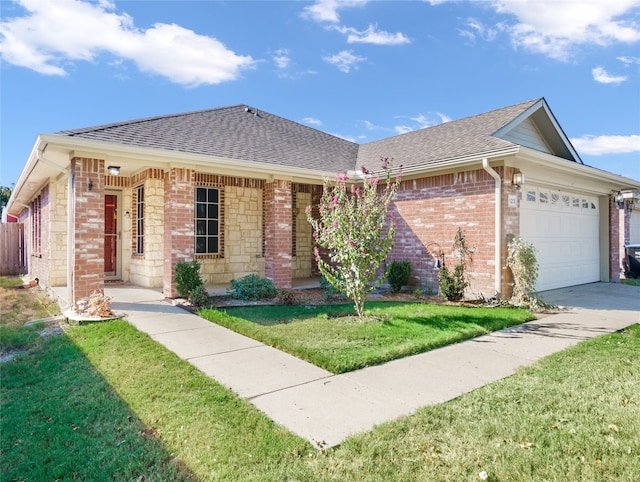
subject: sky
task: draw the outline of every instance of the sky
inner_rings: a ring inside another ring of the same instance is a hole
[[[174,113],[245,104],[359,143],[364,143],[534,99],[544,97],[585,164],[640,180],[640,0],[451,0],[399,1],[336,0],[298,1],[0,0],[0,186],[16,183],[38,134]]]

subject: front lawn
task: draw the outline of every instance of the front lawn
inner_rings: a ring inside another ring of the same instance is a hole
[[[45,343],[42,354],[27,355],[2,366],[2,456],[0,460],[2,480],[164,480],[357,481],[480,480],[479,474],[486,471],[488,480],[614,480],[623,482],[640,480],[640,325],[589,341],[549,357],[509,377],[451,401],[419,410],[416,414],[380,426],[367,433],[351,437],[339,447],[322,452],[269,420],[266,416],[127,323],[114,321],[68,328],[68,334]]]
[[[360,322],[354,317],[353,304],[318,306],[286,305],[232,308],[224,311],[205,309],[198,313],[206,319],[299,357],[334,373],[342,373],[427,351],[439,347],[458,342],[534,319],[532,313],[521,309],[496,307],[466,307],[404,302],[372,301],[364,306],[368,321]]]

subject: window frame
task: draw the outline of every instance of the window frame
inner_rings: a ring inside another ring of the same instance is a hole
[[[209,186],[197,185],[194,190],[194,224],[193,228],[194,236],[194,253],[197,258],[206,258],[210,257],[217,258],[223,256],[222,234],[223,230],[222,222],[223,214],[222,206],[223,194],[223,189],[218,186]],[[204,190],[204,200],[199,200],[200,190]],[[215,243],[215,251],[211,250],[211,242]],[[211,191],[215,191],[215,199],[212,200]],[[204,211],[204,216],[199,215],[199,209]],[[198,245],[203,242],[204,246]],[[200,209],[199,206],[205,206]]]
[[[135,209],[136,209],[135,213],[136,217],[135,222],[136,231],[134,241],[134,255],[144,255],[144,237],[145,235],[144,230],[145,196],[144,184],[137,186],[136,190]]]

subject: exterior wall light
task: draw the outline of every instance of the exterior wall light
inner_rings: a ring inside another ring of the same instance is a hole
[[[120,173],[120,167],[118,166],[108,166],[108,173],[112,176],[118,176]]]
[[[614,201],[619,208],[624,206],[624,197],[622,193],[620,192],[618,192],[614,194]]]
[[[519,171],[514,171],[513,175],[512,176],[512,185],[515,186],[518,190],[524,183],[525,185],[525,176],[523,172]]]

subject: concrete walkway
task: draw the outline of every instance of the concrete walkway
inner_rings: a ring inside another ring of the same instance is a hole
[[[123,313],[130,323],[240,396],[249,400],[272,419],[320,448],[335,446],[353,434],[368,431],[378,424],[411,414],[421,407],[446,401],[512,374],[519,368],[587,339],[619,330],[640,321],[640,289],[620,284],[595,283],[541,293],[545,302],[568,308],[567,311],[461,343],[342,375],[334,375],[309,363],[209,322],[166,302],[159,291],[129,286],[106,287],[105,293],[114,299],[112,307],[117,313]]]

